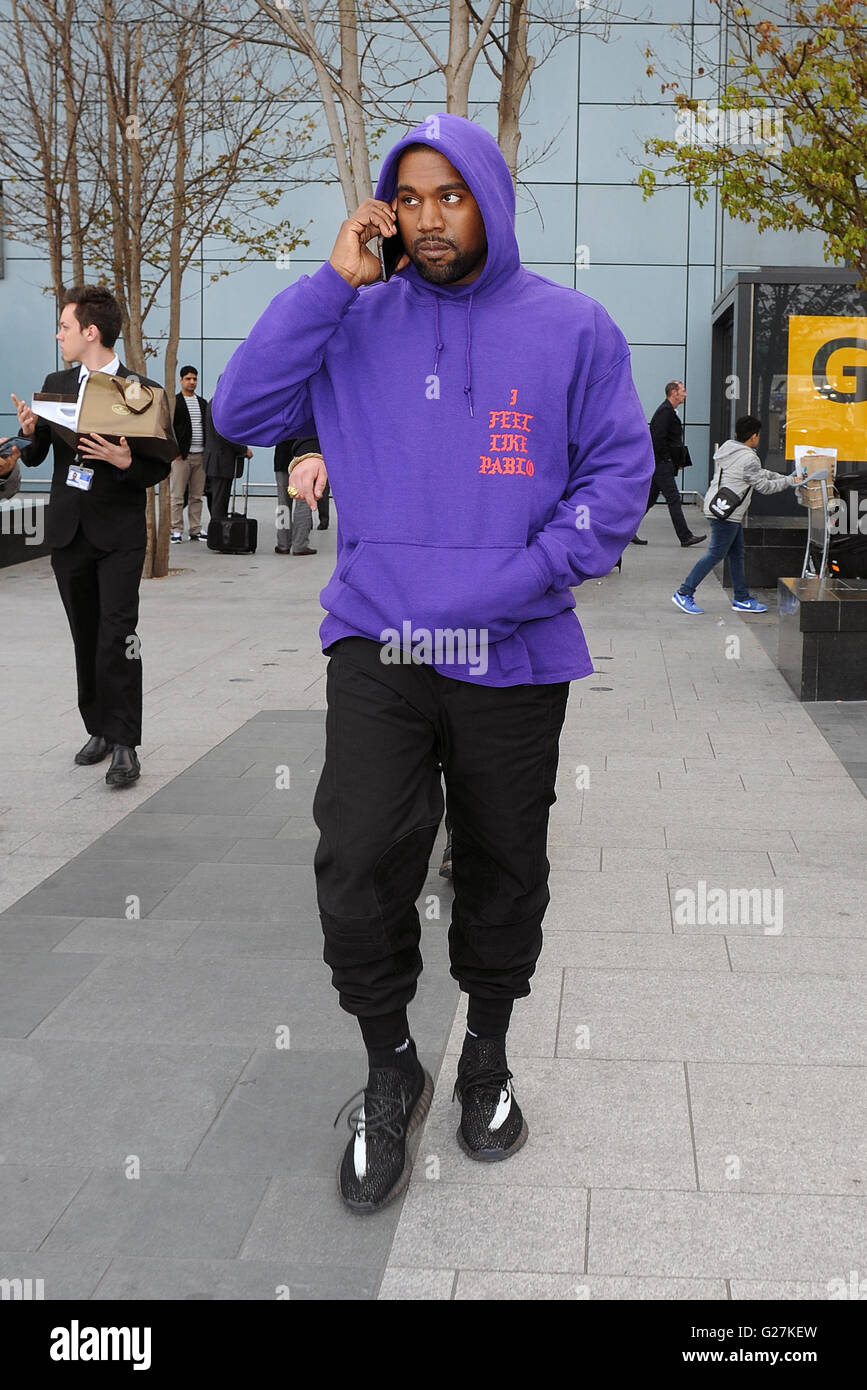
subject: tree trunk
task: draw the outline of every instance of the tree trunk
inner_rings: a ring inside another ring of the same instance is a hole
[[[504,57],[498,112],[498,136],[500,147],[514,180],[516,176],[519,144],[521,139],[520,124],[521,104],[536,60],[529,56],[527,50],[527,0],[511,0],[509,7],[507,45]]]
[[[59,55],[62,74],[65,126],[65,140],[68,194],[68,225],[73,284],[82,284],[85,278],[84,247],[81,213],[81,199],[77,150],[77,131],[80,115],[81,95],[76,89],[76,74],[72,38],[76,0],[66,0]]]
[[[316,42],[314,28],[310,13],[308,0],[302,0],[302,6],[305,28],[302,38],[304,49],[313,65],[315,72],[331,141],[347,214],[353,214],[359,202],[356,196],[355,182],[338,113],[334,87]]]
[[[446,86],[446,108],[449,113],[467,117],[470,80],[473,68],[465,63],[469,47],[469,7],[465,0],[449,0],[449,36],[448,57],[445,70]]]
[[[372,194],[372,184],[368,154],[359,66],[356,0],[339,0],[341,63],[341,99],[349,149],[349,157],[354,190],[355,203],[351,211]]]

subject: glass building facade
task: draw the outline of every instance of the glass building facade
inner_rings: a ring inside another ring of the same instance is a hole
[[[719,10],[707,0],[651,0],[637,20],[622,16],[602,25],[591,6],[564,12],[559,41],[552,45],[552,32],[536,24],[530,33],[530,52],[552,51],[533,75],[522,119],[522,161],[534,152],[543,154],[521,170],[517,228],[525,265],[599,300],[622,328],[631,346],[635,381],[648,418],[662,399],[665,381],[682,377],[689,392],[682,413],[694,466],[684,486],[704,490],[711,445],[711,370],[712,306],[734,271],[770,266],[823,266],[821,240],[816,234],[757,233],[753,227],[722,216],[714,195],[700,208],[685,185],[670,184],[647,202],[635,181],[645,163],[644,141],[650,137],[675,138],[676,116],[672,99],[659,91],[665,74],[675,71],[691,83],[691,95],[714,102],[713,78],[699,75],[699,54],[724,47]],[[240,262],[216,240],[206,241],[203,261],[186,276],[179,361],[199,367],[201,391],[209,397],[227,360],[271,297],[298,276],[312,272],[329,254],[344,208],[339,184],[322,180],[288,193],[274,212],[308,228],[309,246],[293,251],[288,269],[272,260]],[[8,392],[29,396],[55,364],[56,303],[42,291],[50,279],[45,257],[8,238],[3,249],[4,276],[0,281],[0,434],[15,433]],[[496,130],[496,87],[486,64],[479,62],[471,93],[471,116]],[[413,115],[419,120],[445,104],[439,75],[414,88]],[[273,484],[273,451],[256,448],[252,482]],[[380,156],[404,130],[390,129],[380,143]],[[660,74],[648,75],[646,50],[653,51]],[[212,284],[211,273],[222,265],[232,273]],[[161,362],[154,358],[153,375],[161,376]]]

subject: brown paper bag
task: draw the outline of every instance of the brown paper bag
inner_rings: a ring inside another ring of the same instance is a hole
[[[123,435],[137,454],[170,462],[178,456],[179,450],[174,436],[168,398],[163,388],[142,382],[135,377],[124,378],[93,371],[87,379],[75,430],[58,423],[53,424],[60,434],[76,447],[81,435],[98,434],[112,443],[117,443]],[[52,394],[34,393],[34,402],[65,399]]]

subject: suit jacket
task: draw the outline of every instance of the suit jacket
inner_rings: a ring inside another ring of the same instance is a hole
[[[650,429],[656,463],[669,462],[676,470],[685,464],[683,440],[683,424],[676,410],[667,398],[656,410],[650,422]]]
[[[80,525],[86,537],[93,545],[108,551],[144,548],[146,544],[146,489],[169,476],[171,464],[137,454],[131,442],[132,463],[126,471],[101,460],[86,460],[95,469],[91,488],[88,492],[66,485],[68,467],[76,460],[75,449],[46,421],[38,417],[33,443],[21,453],[21,463],[33,468],[45,459],[52,444],[54,449],[54,466],[46,524],[46,541],[51,548],[61,548],[72,541]],[[78,390],[80,369],[77,365],[63,371],[51,373],[45,379],[42,391],[75,395]],[[121,364],[116,375],[126,377],[133,374]],[[142,376],[142,383],[154,386],[159,384]]]
[[[246,444],[233,442],[220,434],[213,423],[210,404],[207,404],[204,417],[205,431],[204,471],[207,477],[226,478],[240,478],[243,474],[246,457]]]
[[[192,441],[192,424],[189,411],[182,392],[176,396],[173,420],[173,429],[178,443],[180,458],[188,458]],[[196,395],[200,407],[203,429],[205,424],[207,402],[203,397]]]

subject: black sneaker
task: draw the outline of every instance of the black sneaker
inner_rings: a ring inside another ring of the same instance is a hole
[[[347,1124],[354,1135],[347,1147],[338,1170],[338,1187],[344,1203],[353,1213],[366,1214],[379,1210],[399,1196],[408,1184],[413,1164],[407,1152],[407,1141],[423,1122],[430,1107],[433,1091],[432,1078],[416,1059],[417,1070],[414,1074],[395,1068],[370,1068],[367,1087],[349,1100],[337,1115],[335,1126],[346,1107],[362,1095],[362,1104],[350,1113]]]
[[[522,1147],[528,1136],[528,1128],[511,1089],[512,1074],[507,1065],[504,1041],[466,1037],[459,1062],[454,1094],[462,1104],[462,1116],[456,1135],[460,1148],[473,1160],[487,1162],[500,1161],[509,1157]]]

